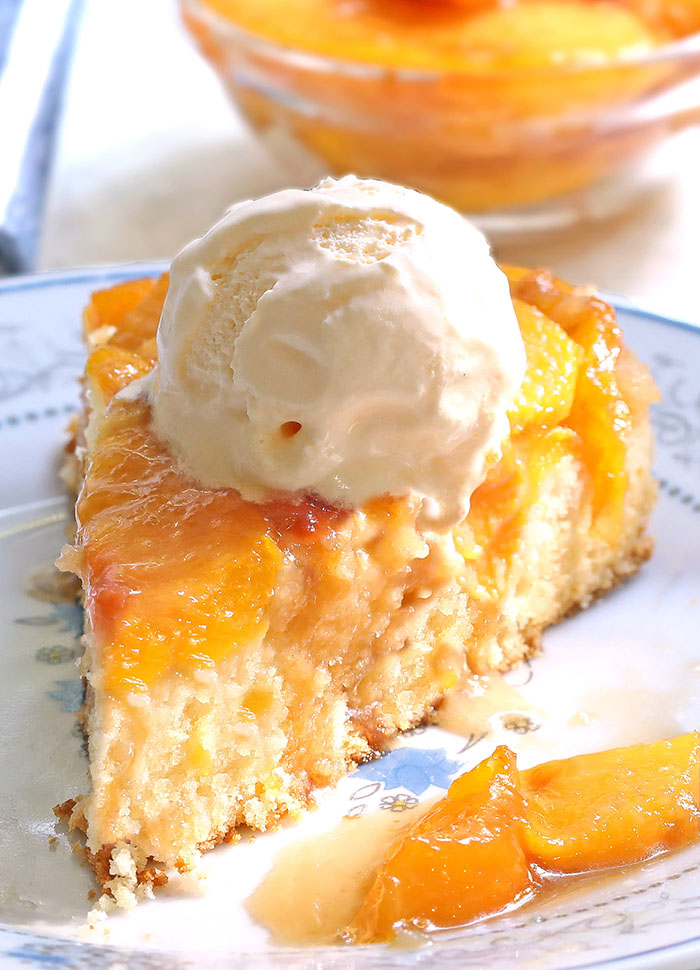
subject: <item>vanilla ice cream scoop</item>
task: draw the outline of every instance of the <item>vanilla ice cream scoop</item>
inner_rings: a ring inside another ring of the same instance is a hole
[[[382,493],[422,497],[424,517],[436,528],[456,523],[468,512],[470,494],[481,483],[508,430],[506,412],[523,380],[525,355],[506,280],[493,261],[483,236],[456,212],[419,193],[385,183],[348,178],[324,181],[311,191],[289,190],[235,206],[202,238],[187,246],[174,260],[158,335],[159,365],[150,389],[154,424],[189,473],[207,487],[235,487],[245,498],[260,501],[280,492],[315,493],[328,502],[354,508]]]

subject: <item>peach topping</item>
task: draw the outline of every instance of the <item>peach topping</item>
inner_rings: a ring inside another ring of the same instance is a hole
[[[103,424],[77,506],[87,594],[86,609],[102,651],[106,689],[144,692],[167,669],[186,671],[211,669],[241,644],[265,633],[265,613],[285,551],[315,536],[322,548],[336,523],[348,514],[309,497],[298,503],[283,498],[263,505],[247,502],[231,490],[203,490],[175,467],[172,457],[151,431],[149,405],[142,403],[113,403]],[[108,326],[116,329],[106,344],[91,353],[86,371],[108,403],[116,392],[151,369],[155,356],[155,333],[168,282],[166,277],[157,282],[135,281],[95,294],[86,312],[85,325],[88,335]]]
[[[348,938],[359,944],[392,940],[398,927],[425,929],[456,926],[501,910],[533,894],[545,882],[547,873],[577,873],[644,860],[659,852],[689,844],[700,836],[700,779],[697,732],[674,739],[549,762],[519,773],[512,751],[500,746],[490,757],[452,783],[445,797],[428,810],[390,849],[348,931]]]
[[[245,501],[232,490],[204,490],[175,467],[170,454],[152,432],[148,404],[116,401],[107,411],[78,503],[79,536],[87,582],[87,611],[101,647],[108,689],[146,691],[166,668],[209,670],[240,644],[265,632],[267,608],[284,555],[293,555],[294,543],[313,541],[321,558],[337,524],[348,514],[309,497],[259,505]],[[564,455],[572,455],[588,469],[595,528],[612,543],[619,529],[626,486],[624,442],[631,414],[616,377],[622,339],[609,306],[544,274],[508,269],[515,305],[526,346],[528,367],[521,390],[510,411],[511,437],[504,443],[503,456],[474,495],[466,526],[473,544],[464,554],[474,560],[485,585],[497,587],[497,560],[507,563],[516,548],[525,513],[538,496],[543,475]],[[99,345],[88,360],[87,375],[108,402],[118,390],[149,371],[155,360],[155,334],[168,283],[165,277],[158,281],[135,281],[95,294],[86,312],[85,328]]]
[[[204,0],[204,4],[248,32],[289,47],[346,61],[368,62],[391,68],[405,67],[446,71],[531,68],[549,64],[598,63],[606,59],[643,52],[673,36],[682,36],[700,29],[700,8],[695,0],[521,0],[506,3],[495,0],[358,0],[351,4],[338,0],[294,0],[281,6],[280,0]]]

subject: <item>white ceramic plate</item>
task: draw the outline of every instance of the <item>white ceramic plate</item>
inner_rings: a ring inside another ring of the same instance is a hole
[[[74,663],[82,616],[73,604],[56,605],[27,594],[30,577],[48,566],[61,547],[69,513],[56,478],[64,427],[77,402],[77,376],[81,370],[80,313],[90,291],[123,279],[156,274],[161,266],[143,265],[62,273],[6,281],[0,284],[0,813],[0,967],[89,968],[321,968],[339,970],[418,967],[554,970],[577,967],[694,970],[700,969],[700,845],[584,887],[576,893],[481,924],[412,951],[384,947],[307,949],[275,947],[240,905],[285,842],[334,823],[342,814],[397,809],[408,800],[441,792],[457,772],[481,759],[501,740],[518,750],[522,765],[587,750],[672,736],[700,726],[700,331],[624,306],[619,313],[629,342],[651,367],[664,395],[655,412],[658,473],[662,487],[653,525],[658,547],[652,560],[632,582],[589,610],[546,634],[543,655],[509,676],[541,718],[521,712],[491,721],[488,735],[467,740],[434,728],[413,733],[385,758],[359,769],[299,825],[245,844],[217,849],[203,860],[206,890],[169,889],[132,912],[89,927],[86,922],[91,875],[74,855],[51,810],[56,803],[84,789],[86,764],[73,714],[82,695]]]

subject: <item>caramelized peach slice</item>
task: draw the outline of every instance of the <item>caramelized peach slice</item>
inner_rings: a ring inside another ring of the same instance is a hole
[[[622,345],[621,333],[613,319],[591,318],[572,330],[572,336],[584,350],[584,361],[580,370],[571,411],[566,423],[580,435],[583,448],[583,459],[592,480],[593,498],[593,532],[613,544],[617,538],[621,526],[623,505],[627,489],[626,454],[626,438],[631,422],[630,409],[620,390],[615,369]]]
[[[569,428],[559,427],[541,430],[535,428],[532,433],[526,432],[505,443],[501,460],[490,472],[485,481],[472,495],[470,510],[466,521],[472,542],[466,542],[467,558],[474,559],[481,557],[476,565],[485,588],[497,590],[507,568],[508,561],[515,552],[528,514],[533,504],[539,500],[543,481],[557,463],[568,455],[580,459],[580,440]]]
[[[616,749],[543,764],[521,773],[522,792],[527,804],[526,851],[532,861],[549,870],[560,872],[580,872],[643,860],[659,852],[689,843],[700,835],[700,773],[698,755],[698,734],[694,732],[674,739]]]
[[[334,526],[347,517],[347,510],[330,507],[312,497],[261,503],[246,502],[236,491],[203,489],[176,467],[169,452],[152,432],[149,406],[144,402],[132,402],[127,406],[117,400],[110,404],[76,508],[84,552],[83,567],[89,587],[86,608],[101,656],[105,689],[114,693],[147,692],[167,668],[180,671],[209,670],[262,635],[269,621],[268,610],[285,551],[306,542],[313,543],[319,555],[319,575],[324,576],[323,565],[333,553]],[[185,619],[172,606],[182,597],[188,604]]]
[[[509,413],[512,432],[517,433],[529,426],[551,428],[563,421],[569,416],[573,402],[579,366],[583,357],[583,352],[576,342],[569,337],[559,325],[536,308],[516,298],[513,302],[526,350],[527,366],[524,380]]]
[[[138,353],[152,361],[156,358],[155,338],[164,301],[168,291],[169,277],[165,274],[155,282],[152,288],[144,298],[121,322],[118,326],[117,331],[111,341],[112,345],[117,346]]]
[[[698,732],[670,740],[632,746],[546,763],[518,774],[514,753],[501,746],[485,761],[453,782],[446,796],[429,809],[390,849],[346,935],[358,944],[391,940],[398,926],[426,929],[459,925],[501,910],[535,892],[548,872],[582,872],[644,860],[659,852],[688,844],[700,837],[700,780]]]
[[[561,326],[582,351],[583,355],[567,425],[579,434],[582,445],[582,458],[592,481],[593,531],[601,538],[613,543],[620,531],[627,478],[625,465],[626,447],[625,440],[631,424],[630,408],[622,393],[618,379],[617,368],[622,349],[622,337],[612,306],[582,289],[575,289],[543,271],[530,271],[506,267],[513,298],[522,300],[538,309]]]
[[[85,310],[83,319],[85,333],[89,334],[103,327],[118,327],[129,313],[134,310],[151,291],[155,283],[154,279],[140,279],[125,282],[104,290],[94,292],[88,305]]]
[[[357,943],[391,940],[398,925],[425,929],[460,925],[501,909],[515,900],[521,899],[531,890],[533,882],[522,847],[523,803],[519,792],[515,756],[506,747],[500,747],[485,761],[453,782],[446,796],[430,809],[390,848],[387,860],[380,868],[359,912],[349,927],[349,936]]]
[[[266,626],[265,608],[272,595],[282,555],[273,538],[265,506],[245,502],[235,491],[202,489],[174,469],[172,458],[150,431],[150,413],[146,404],[127,407],[112,405],[78,503],[77,516],[85,541],[85,569],[91,582],[86,608],[103,656],[105,687],[110,691],[146,691],[168,667],[180,670],[209,669],[262,633]],[[171,606],[181,597],[189,601],[185,620]]]
[[[105,343],[140,356],[151,366],[157,358],[156,334],[162,308],[168,288],[168,274],[156,280],[147,279],[128,282],[110,289],[95,293],[84,314],[84,327],[86,335],[96,335],[103,327],[106,332],[103,340],[96,341],[100,344]]]
[[[584,287],[575,287],[552,275],[549,271],[542,269],[531,269],[505,264],[500,267],[508,278],[512,297],[531,305],[559,324],[568,333],[575,326],[592,316],[610,314],[614,313],[610,307]]]
[[[86,366],[86,375],[99,386],[104,398],[104,402],[108,403],[115,394],[136,379],[142,377],[151,370],[152,365],[140,355],[124,349],[112,346],[103,346],[91,354]]]

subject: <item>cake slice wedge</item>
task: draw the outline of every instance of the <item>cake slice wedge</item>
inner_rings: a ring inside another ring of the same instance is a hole
[[[78,487],[76,540],[61,556],[60,567],[76,572],[83,584],[86,620],[82,672],[88,685],[83,719],[89,742],[91,790],[67,807],[72,825],[86,832],[88,857],[103,887],[124,907],[168,869],[190,870],[202,852],[247,826],[262,831],[308,807],[316,788],[332,784],[355,764],[380,753],[395,734],[430,719],[441,700],[470,674],[507,669],[537,650],[543,629],[604,594],[636,571],[652,550],[646,530],[656,491],[650,471],[652,445],[648,409],[657,392],[646,370],[624,346],[613,308],[587,290],[570,287],[543,271],[505,268],[528,360],[524,382],[508,413],[510,432],[462,521],[440,532],[425,527],[417,497],[382,495],[354,507],[342,507],[310,494],[248,500],[235,489],[206,487],[188,472],[154,430],[149,399],[128,389],[157,363],[156,331],[169,280],[130,282],[94,295],[84,317],[89,354],[84,381],[84,413],[73,458]]]

